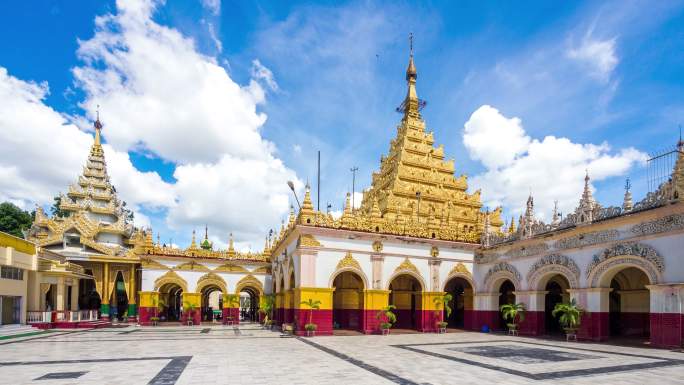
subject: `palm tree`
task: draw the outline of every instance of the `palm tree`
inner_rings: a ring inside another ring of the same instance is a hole
[[[270,322],[269,318],[271,314],[274,307],[275,301],[275,296],[271,295],[267,295],[263,297],[259,311],[264,314],[264,325],[266,326]]]
[[[576,330],[580,323],[581,315],[584,310],[578,306],[574,298],[568,303],[557,303],[553,311],[552,310],[552,314],[555,318],[560,312],[559,322],[566,332],[569,330],[571,331]]]
[[[321,302],[320,300],[316,300],[309,298],[308,301],[303,301],[299,304],[308,306],[310,309],[309,317],[309,321],[307,325],[313,325],[312,321],[313,311],[315,308],[316,310],[320,309]],[[305,327],[307,327],[306,324]]]
[[[393,323],[397,321],[396,315],[391,311],[397,308],[395,305],[389,305],[384,307],[376,313],[376,319],[381,320],[381,329],[390,329]]]
[[[504,319],[509,320],[512,322],[507,325],[511,330],[515,330],[519,322],[523,322],[525,318],[525,303],[518,303],[516,304],[505,304],[501,306],[500,310]]]
[[[451,294],[447,293],[445,294],[434,298],[435,307],[444,309],[442,310],[435,310],[435,314],[438,320],[441,315],[442,311],[446,311],[446,320],[451,316],[452,310],[449,304],[452,301],[453,297]],[[445,325],[446,327],[447,322],[443,319],[438,322],[440,326]]]
[[[196,309],[196,305],[192,302],[188,301],[185,301],[183,304],[184,308],[188,313],[189,317],[193,317],[193,320],[192,320],[194,323],[194,310]],[[186,318],[186,320],[190,321],[190,320]]]

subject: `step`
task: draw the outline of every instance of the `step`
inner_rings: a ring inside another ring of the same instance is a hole
[[[28,325],[6,325],[4,326],[0,326],[0,337],[11,336],[21,334],[31,333],[36,331],[36,329]]]

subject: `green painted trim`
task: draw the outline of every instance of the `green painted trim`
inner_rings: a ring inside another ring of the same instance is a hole
[[[109,316],[109,304],[101,304],[101,308],[100,311],[101,313],[106,315]]]
[[[13,335],[4,336],[0,336],[0,340],[5,340],[15,338],[25,337],[48,333],[46,332],[48,331],[37,331],[35,332],[31,332]]]
[[[129,317],[133,317],[137,315],[138,313],[136,304],[129,304],[128,307],[128,315]]]

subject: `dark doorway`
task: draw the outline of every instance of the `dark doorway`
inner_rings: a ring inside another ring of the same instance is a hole
[[[504,319],[500,310],[500,306],[507,304],[515,304],[515,293],[514,295],[515,287],[510,280],[505,280],[501,285],[499,291],[499,330],[505,330],[507,329],[506,325],[508,321],[504,320]]]

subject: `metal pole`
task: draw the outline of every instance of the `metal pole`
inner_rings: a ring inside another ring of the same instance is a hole
[[[357,170],[358,172],[358,167],[355,166],[350,169],[353,175],[352,188],[352,212],[355,208],[355,174]]]
[[[318,163],[317,183],[317,211],[320,211],[320,149],[318,152],[318,160],[317,165]]]

